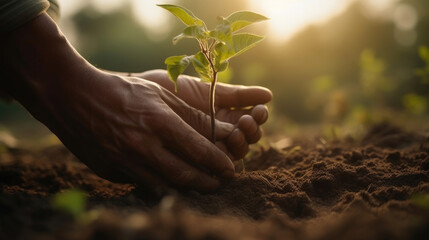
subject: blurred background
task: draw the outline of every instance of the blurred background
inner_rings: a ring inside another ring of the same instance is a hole
[[[167,1],[143,0],[60,0],[62,17],[59,25],[69,40],[86,59],[97,67],[116,71],[139,72],[156,68],[165,68],[164,59],[170,55],[190,54],[196,52],[198,46],[191,40],[184,40],[173,46],[171,39],[182,31],[184,25],[166,11],[155,5],[162,3],[179,4],[189,9],[211,26],[215,25],[217,16],[226,16],[237,10],[252,10],[269,17],[269,21],[256,24],[249,31],[267,36],[265,40],[254,48],[230,62],[231,69],[222,75],[222,81],[236,84],[265,86],[274,92],[274,100],[270,105],[271,117],[265,128],[266,133],[274,139],[286,136],[298,136],[309,133],[322,135],[325,139],[348,137],[359,139],[368,125],[388,121],[407,129],[423,131],[429,128],[429,9],[429,0],[239,0],[231,1],[171,0]],[[0,142],[29,147],[43,146],[58,142],[56,138],[16,103],[0,102]]]

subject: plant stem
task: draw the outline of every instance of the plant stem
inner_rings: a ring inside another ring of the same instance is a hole
[[[211,124],[211,140],[214,145],[216,141],[216,136],[215,115],[215,92],[218,72],[216,70],[213,61],[210,50],[208,48],[212,47],[207,43],[207,49],[206,49],[200,46],[204,55],[209,63],[212,73],[212,81],[210,85],[209,107],[210,112]]]
[[[217,72],[213,70],[213,78],[210,87],[210,94],[209,101],[210,109],[211,127],[211,132],[212,142],[215,143],[216,141],[215,119],[215,93],[217,78]]]
[[[244,158],[241,159],[242,165],[242,173],[245,174],[246,173],[244,161]]]

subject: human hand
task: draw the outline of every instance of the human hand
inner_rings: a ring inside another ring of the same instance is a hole
[[[210,132],[210,121],[207,115],[190,106],[166,89],[153,82],[139,78],[123,77],[102,72],[90,65],[72,48],[49,16],[43,14],[1,39],[1,59],[7,77],[3,79],[7,93],[29,110],[33,116],[52,130],[73,153],[99,175],[113,181],[141,183],[152,187],[171,186],[196,189],[203,191],[216,189],[220,184],[220,179],[228,179],[234,177],[234,166],[226,154],[208,140]],[[227,122],[217,121],[217,138],[221,141],[230,136],[235,126]]]
[[[216,107],[216,119],[234,124],[237,128],[232,133],[225,141],[216,144],[227,153],[231,159],[240,159],[246,155],[249,148],[249,144],[256,143],[261,137],[261,130],[260,126],[268,119],[268,109],[264,104],[268,102],[272,99],[272,94],[268,89],[260,87],[249,87],[218,83],[216,90],[215,109]],[[181,75],[177,80],[178,89],[175,93],[174,85],[169,79],[166,71],[162,70],[153,70],[140,73],[134,73],[130,75],[146,79],[157,83],[170,91],[191,106],[202,111],[207,114],[209,113],[209,89],[210,87],[208,83],[200,82],[197,78],[185,75]]]
[[[177,187],[192,188],[200,190],[212,190],[220,186],[219,178],[232,178],[234,174],[234,166],[226,154],[208,140],[210,135],[210,119],[206,114],[193,108],[167,90],[152,82],[138,78],[126,78],[104,74],[87,92],[96,91],[84,99],[72,99],[74,103],[66,109],[60,108],[56,114],[62,118],[62,128],[66,127],[71,130],[66,134],[59,134],[60,138],[93,170],[103,177],[117,181],[123,181],[125,177],[142,183],[154,185],[172,185]],[[234,128],[232,124],[220,121],[216,121],[217,139],[221,142],[231,135]],[[72,113],[80,113],[76,117]]]

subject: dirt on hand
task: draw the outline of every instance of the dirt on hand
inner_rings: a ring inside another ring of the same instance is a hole
[[[409,133],[388,125],[380,125],[372,128],[360,143],[341,142],[324,144],[316,141],[307,141],[282,150],[272,148],[262,149],[257,155],[245,160],[246,173],[237,175],[236,179],[226,184],[215,193],[204,194],[193,191],[173,192],[160,197],[147,189],[132,185],[111,183],[96,176],[62,146],[55,147],[36,152],[16,149],[10,149],[0,154],[0,239],[429,239],[429,136],[421,133]],[[83,223],[75,220],[69,215],[53,208],[51,202],[52,195],[70,188],[80,188],[89,194],[88,209],[98,213],[93,220]],[[294,151],[289,150],[297,146]]]

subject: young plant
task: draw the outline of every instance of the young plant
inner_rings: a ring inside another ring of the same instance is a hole
[[[209,30],[204,22],[187,9],[179,6],[167,4],[168,5],[158,5],[170,12],[182,21],[186,26],[182,33],[172,39],[174,44],[185,38],[195,39],[199,43],[200,51],[193,55],[184,55],[168,57],[165,61],[167,68],[169,78],[174,82],[177,92],[177,80],[180,74],[182,74],[191,63],[203,81],[210,81],[209,109],[211,121],[211,139],[214,144],[216,140],[215,127],[215,92],[218,74],[228,68],[228,62],[231,58],[240,54],[254,46],[264,38],[264,37],[248,33],[237,33],[237,31],[253,23],[266,20],[266,17],[256,13],[248,11],[242,11],[236,12],[225,18],[219,17],[217,26],[213,29]]]

